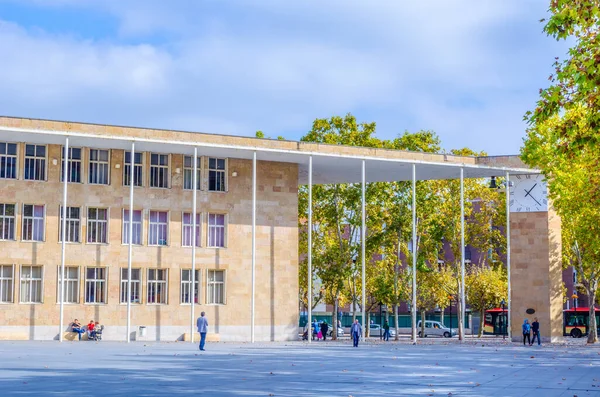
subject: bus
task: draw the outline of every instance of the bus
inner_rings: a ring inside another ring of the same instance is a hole
[[[589,307],[579,307],[564,310],[564,327],[563,332],[564,336],[570,336],[574,338],[579,338],[588,334],[589,312]],[[599,333],[600,333],[600,308],[595,308],[596,325]]]
[[[483,335],[507,335],[507,328],[508,320],[507,316],[508,310],[500,308],[494,308],[485,311],[485,315],[483,323]]]

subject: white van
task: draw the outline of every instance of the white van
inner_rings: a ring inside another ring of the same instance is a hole
[[[421,335],[421,321],[418,322],[417,329],[418,335],[421,337],[435,336],[444,337],[454,337],[457,333],[455,329],[450,329],[446,327],[441,323],[437,321],[425,320],[425,335]]]

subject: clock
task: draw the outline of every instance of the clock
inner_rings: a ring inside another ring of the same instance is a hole
[[[534,174],[530,175],[516,175],[509,177],[512,184],[510,191],[510,212],[546,212],[548,209],[547,186],[543,175],[539,174]]]

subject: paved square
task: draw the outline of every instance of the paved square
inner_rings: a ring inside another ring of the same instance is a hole
[[[369,343],[353,349],[349,341],[307,344],[298,342],[262,344],[207,344],[207,352],[198,352],[197,346],[182,342],[166,343],[64,342],[0,342],[0,396],[143,396],[166,395],[239,396],[354,396],[554,396],[600,396],[600,347],[562,346],[523,347],[517,344],[509,345],[496,342],[470,342],[460,345],[439,340],[415,346],[405,343]]]

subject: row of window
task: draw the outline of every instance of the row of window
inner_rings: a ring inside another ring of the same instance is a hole
[[[25,144],[23,175],[23,180],[33,180],[42,181],[47,179],[47,145]],[[87,183],[110,185],[110,150],[88,148],[87,153]],[[170,188],[170,154],[148,153],[149,161],[149,177],[147,183],[149,187],[158,188]],[[18,143],[0,142],[0,179],[17,179],[18,171]],[[209,191],[226,191],[226,176],[227,160],[222,158],[208,158],[207,186]],[[80,183],[86,180],[84,176],[84,160],[83,156],[86,151],[81,148],[69,148],[67,171],[67,182]],[[134,153],[133,166],[133,186],[144,187],[144,168],[145,153]],[[183,185],[184,189],[193,190],[193,156],[184,156]],[[129,186],[131,182],[131,169],[132,163],[131,152],[125,151],[123,173],[123,185]],[[197,157],[197,182],[196,189],[201,191],[204,166],[203,157]],[[61,181],[64,181],[64,167],[65,151],[64,146],[61,151]]]
[[[45,228],[46,209],[44,205],[23,204],[22,211],[22,226],[21,241],[45,242]],[[88,207],[86,217],[87,234],[84,240],[88,243],[109,244],[109,239],[108,227],[109,223],[109,209]],[[147,244],[153,246],[169,246],[169,211],[148,210],[148,223]],[[226,248],[227,215],[218,213],[207,213],[207,248]],[[16,204],[0,204],[0,240],[16,240]],[[71,243],[81,243],[82,209],[78,207],[67,207],[66,214],[66,220],[65,241]],[[132,244],[143,245],[143,210],[133,210],[131,216],[131,226]],[[183,212],[182,217],[182,246],[191,248],[193,241],[193,218],[191,212]],[[130,224],[130,213],[129,209],[122,209],[122,244],[129,244]],[[202,213],[196,213],[196,224],[195,247],[201,247]],[[58,240],[62,242],[62,233],[63,209],[61,205],[58,235]]]
[[[108,304],[108,268],[102,267],[84,267],[83,290],[81,292],[81,268],[74,266],[65,266],[64,303],[71,304],[80,304],[83,291],[83,303],[90,304]],[[0,265],[0,303],[14,303],[14,288],[16,279],[20,282],[19,297],[19,303],[43,303],[43,295],[44,266],[16,265]],[[144,284],[142,279],[143,269],[139,268],[133,268],[131,274],[131,302],[137,304],[144,304],[144,295],[146,304],[168,304],[169,269],[146,269],[145,295],[141,289]],[[192,288],[192,269],[180,269],[180,304],[190,304],[192,298],[194,303],[199,304],[201,295],[201,270],[195,270],[195,282]],[[225,270],[206,270],[206,293],[205,300],[206,304],[225,304]],[[128,302],[128,268],[120,268],[120,286],[119,303],[123,304]],[[61,273],[62,268],[58,267],[57,302],[60,303]],[[18,266],[20,270],[19,278],[15,273]]]

